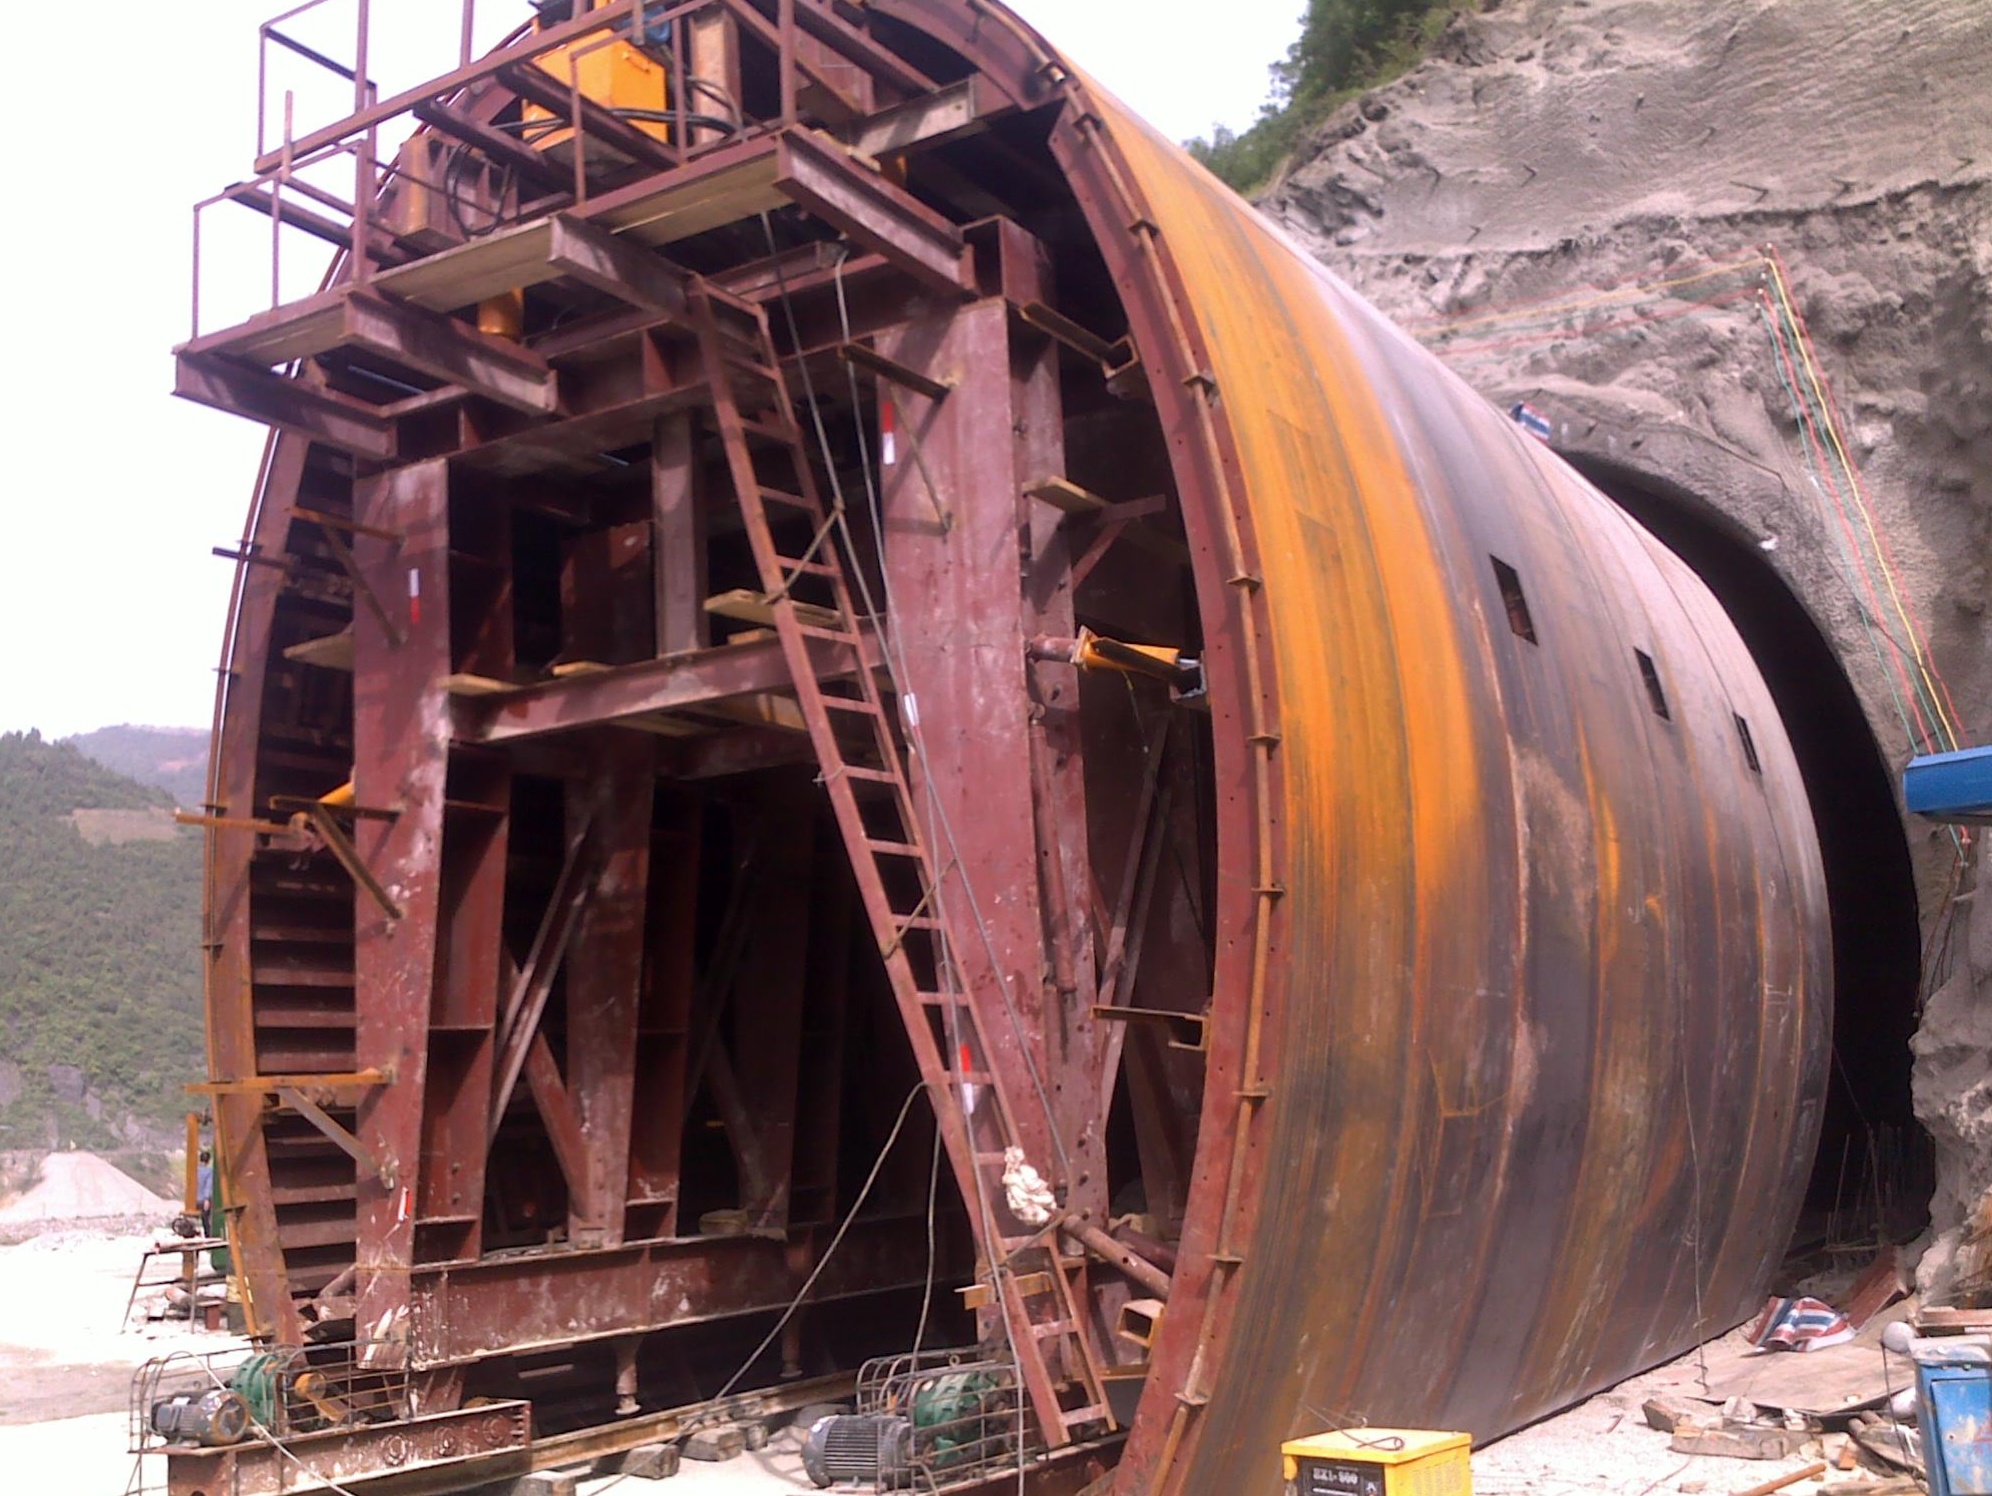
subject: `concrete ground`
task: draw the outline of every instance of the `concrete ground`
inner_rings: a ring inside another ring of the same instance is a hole
[[[241,1350],[244,1343],[221,1334],[188,1333],[184,1324],[154,1323],[127,1331],[120,1320],[146,1235],[69,1230],[0,1249],[0,1489],[23,1496],[119,1496],[134,1488],[125,1404],[133,1370],[154,1355]],[[1648,1428],[1640,1410],[1647,1399],[1662,1393],[1697,1394],[1703,1356],[1693,1353],[1473,1454],[1475,1490],[1482,1496],[1730,1496],[1839,1452],[1839,1435],[1788,1461],[1761,1461],[1673,1455],[1667,1434]],[[764,1496],[813,1490],[800,1468],[801,1429],[781,1430],[766,1448],[717,1465],[687,1460],[669,1488],[634,1477],[594,1477],[580,1482],[581,1496],[635,1496],[668,1489],[672,1496]],[[1878,1478],[1871,1472],[1832,1473],[1790,1488],[1802,1494],[1858,1488]],[[1711,1365],[1734,1360],[1734,1335],[1707,1348]],[[152,1459],[144,1473],[156,1491],[164,1474]]]

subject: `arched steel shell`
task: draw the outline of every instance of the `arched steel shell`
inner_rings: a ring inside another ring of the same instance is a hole
[[[1830,941],[1820,858],[1799,776],[1772,701],[1743,644],[1705,587],[1660,544],[1168,143],[1095,90],[1102,136],[1139,198],[1210,385],[1238,525],[1255,538],[1264,619],[1280,886],[1264,1003],[1263,1120],[1253,1176],[1233,1183],[1228,1303],[1161,1353],[1201,1361],[1188,1403],[1145,1403],[1129,1463],[1167,1449],[1166,1488],[1215,1492],[1264,1486],[1283,1436],[1352,1420],[1505,1432],[1732,1325],[1764,1290],[1795,1221],[1820,1115],[1830,1030]],[[1495,562],[1520,579],[1535,639],[1510,627]],[[1212,1085],[1205,1138],[1232,1102]]]

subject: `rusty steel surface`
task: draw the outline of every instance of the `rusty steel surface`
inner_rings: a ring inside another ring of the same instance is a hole
[[[523,1473],[530,1468],[531,1417],[528,1403],[516,1402],[417,1417],[390,1424],[298,1434],[281,1445],[256,1438],[228,1448],[167,1450],[167,1496],[274,1496],[351,1488],[387,1496],[422,1496],[464,1489],[465,1483]]]
[[[672,46],[760,76],[763,117],[731,137],[678,111],[667,142],[637,151],[623,122],[577,107],[572,187],[484,239],[349,262],[318,295],[184,347],[181,392],[278,426],[244,540],[217,717],[208,899],[210,1053],[230,1224],[256,1333],[295,1344],[314,1319],[405,1350],[425,1409],[536,1379],[560,1427],[600,1421],[624,1380],[654,1408],[737,1379],[839,1373],[926,1330],[932,1276],[960,1334],[1012,1343],[1047,1448],[1043,1488],[1078,1486],[1118,1453],[1117,1492],[1271,1490],[1282,1438],[1352,1421],[1504,1432],[1729,1326],[1763,1290],[1792,1230],[1819,1125],[1830,1022],[1830,936],[1817,840],[1779,715],[1741,639],[1702,584],[1643,530],[995,4],[875,0],[863,10],[680,0]],[[523,91],[504,69],[575,26],[534,35],[303,142],[330,154],[405,109],[475,150]],[[1186,699],[1036,645],[1087,627],[1193,654],[1204,693]],[[916,1082],[929,1104],[843,1250],[840,1223]],[[512,290],[542,318],[518,343],[471,329],[477,300]],[[1008,1199],[1010,1144],[1040,1171],[1057,1213],[1033,1220]],[[378,1080],[301,1106],[258,1080],[360,1072]],[[351,242],[370,247],[401,191],[363,173]],[[285,832],[254,818],[342,793]],[[786,449],[798,494],[769,478],[772,448]],[[768,1328],[806,1283],[812,1308]],[[876,175],[837,140],[890,158]]]
[[[1732,1324],[1761,1293],[1795,1222],[1824,1090],[1831,958],[1820,863],[1800,783],[1772,701],[1734,629],[1684,565],[1153,133],[1095,96],[1181,281],[1219,395],[1261,561],[1275,668],[1286,845],[1276,1049],[1267,1069],[1269,1167],[1241,1243],[1236,1305],[1216,1327],[1201,1434],[1169,1484],[1216,1491],[1246,1468],[1268,1471],[1283,1435],[1326,1418],[1503,1432]],[[1495,558],[1522,579],[1536,640],[1522,639],[1505,617]],[[1659,669],[1665,718],[1642,680],[1641,651]],[[1748,765],[1735,718],[1750,722],[1763,770]],[[1271,1322],[1306,1326],[1304,1337],[1249,1333]]]

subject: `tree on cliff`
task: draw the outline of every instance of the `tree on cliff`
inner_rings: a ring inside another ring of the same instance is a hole
[[[1423,57],[1451,14],[1471,0],[1308,0],[1299,35],[1285,58],[1270,65],[1271,91],[1257,121],[1242,134],[1217,125],[1210,138],[1187,142],[1190,153],[1235,189],[1247,193],[1268,183],[1305,130],[1351,96],[1400,74]]]

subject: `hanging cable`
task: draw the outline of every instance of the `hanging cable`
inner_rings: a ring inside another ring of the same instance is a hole
[[[767,213],[760,216],[792,345],[796,351],[812,419],[831,484],[842,545],[867,616],[881,645],[896,694],[904,674],[904,657],[894,660],[898,642],[889,582],[883,563],[884,534],[882,504],[855,390],[855,371],[846,364],[866,494],[880,559],[880,584],[887,601],[883,617],[871,594],[848,523],[842,488],[803,348],[799,326]],[[979,935],[992,964],[1009,1019],[1046,1118],[1049,1135],[1069,1178],[1070,1165],[1045,1088],[1024,1038],[1017,1013],[945,811],[933,789],[931,773],[920,774],[929,808],[948,841],[949,862],[957,871]],[[1025,1489],[1025,1452],[1022,1408],[1025,1384],[1021,1354],[1011,1327],[1011,1306],[1002,1263],[995,1258],[999,1234],[985,1178],[973,1158],[973,1138],[963,1136],[970,1155],[966,1171],[974,1186],[977,1218],[987,1250],[997,1314],[1019,1398],[1016,1453],[1019,1496]],[[962,1004],[949,1004],[945,1023],[952,1056],[963,1052]],[[915,714],[905,712],[903,694],[901,716],[914,761],[925,764],[924,744]],[[834,276],[842,339],[848,343],[851,330],[840,257]],[[940,944],[944,971],[964,995],[968,992],[945,938]],[[942,895],[938,880],[932,894]]]
[[[718,1403],[727,1398],[747,1375],[756,1361],[769,1349],[804,1303],[839,1248],[864,1205],[903,1129],[914,1102],[929,1084],[923,1080],[914,1085],[902,1103],[894,1123],[854,1200],[812,1270],[768,1333],[709,1402]]]
[[[901,715],[910,752],[923,765],[928,761],[918,717],[905,711],[906,696],[901,686],[907,672],[889,609],[882,615],[874,600],[849,529],[842,485],[806,357],[799,324],[781,265],[769,215],[764,212],[760,217],[769,254],[774,263],[778,293],[793,346],[797,352],[806,401],[831,485],[834,514],[853,579],[868,620],[872,623],[902,708]],[[1006,979],[946,807],[930,795],[930,805],[992,971],[1013,1036],[1046,1123],[1048,1135],[1065,1177],[1070,1177],[1072,1167],[1045,1081],[1035,1061],[1014,996]],[[848,334],[848,309],[841,304],[841,275],[837,281],[845,330]],[[869,461],[864,472],[868,494],[873,490]],[[922,780],[931,788],[932,775],[922,773]]]

